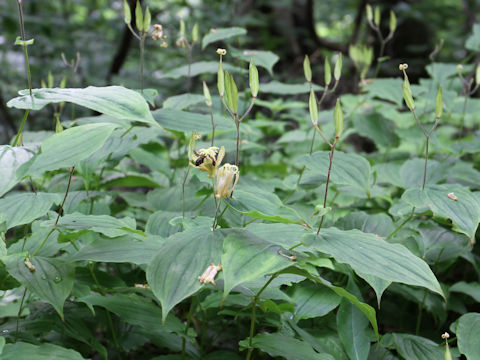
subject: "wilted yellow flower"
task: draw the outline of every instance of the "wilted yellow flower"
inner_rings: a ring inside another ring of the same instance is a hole
[[[408,64],[406,63],[402,64],[399,65],[399,70],[402,71],[406,70],[408,68]]]
[[[218,272],[222,270],[222,266],[220,264],[216,266],[215,264],[210,264],[207,268],[203,273],[202,275],[198,277],[199,281],[203,284],[206,284],[211,283],[216,286],[215,280],[215,276],[216,276]]]
[[[207,172],[209,177],[212,178],[216,175],[217,169],[223,159],[225,153],[225,149],[223,146],[219,149],[218,147],[211,147],[207,149],[201,149],[197,151],[193,151],[191,155],[191,161],[190,165],[202,171]]]
[[[31,262],[29,258],[27,258],[29,257],[25,258],[24,263],[27,268],[32,272],[35,272],[36,268],[35,267]]]
[[[238,181],[239,177],[239,170],[236,165],[232,165],[227,163],[220,168],[217,175],[217,183],[215,197],[217,198],[230,197]]]
[[[220,55],[226,55],[227,51],[225,50],[227,49],[217,48],[216,53]]]

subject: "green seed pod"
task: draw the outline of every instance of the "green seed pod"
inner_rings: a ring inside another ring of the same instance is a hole
[[[151,14],[149,9],[147,6],[145,13],[145,15],[143,23],[143,29],[146,33],[149,29],[151,24]]]
[[[435,109],[435,115],[438,120],[442,115],[443,111],[443,110],[442,87],[440,85],[436,96]]]
[[[407,76],[405,73],[404,81],[402,84],[402,91],[405,102],[408,108],[412,111],[415,109],[415,104],[412,95],[409,81]]]
[[[199,27],[198,23],[195,23],[192,30],[192,40],[193,42],[197,42],[199,37]]]
[[[186,30],[185,23],[183,19],[180,19],[180,33],[185,36],[186,32]]]
[[[212,100],[210,92],[207,85],[205,81],[203,81],[203,93],[205,98],[205,102],[208,107],[211,107],[212,105]]]
[[[60,82],[59,87],[61,88],[65,88],[66,86],[67,81],[67,77],[65,75]]]
[[[142,31],[143,27],[143,14],[141,6],[139,1],[137,0],[135,12],[136,20],[136,26],[139,31]]]
[[[221,58],[220,58],[217,76],[217,86],[220,97],[222,97],[224,96],[225,88],[225,84],[224,73],[223,69],[222,62]]]
[[[334,71],[334,77],[336,81],[339,81],[341,76],[342,66],[342,57],[343,57],[342,53],[339,53],[335,64]]]
[[[55,132],[58,133],[62,132],[64,130],[63,127],[60,122],[58,118],[57,117],[56,122]]]
[[[124,12],[124,21],[126,24],[130,24],[131,22],[131,10],[129,5],[127,1],[128,0],[124,0],[124,8],[123,6]]]
[[[325,57],[324,74],[325,86],[327,86],[330,84],[331,80],[331,67],[329,61],[328,62],[328,57]]]
[[[343,111],[341,107],[340,99],[337,99],[337,102],[334,111],[334,115],[335,133],[338,138],[342,133],[343,131]]]
[[[374,18],[374,22],[377,27],[380,27],[381,14],[380,9],[378,6],[375,9]]]
[[[369,23],[370,21],[370,24],[373,20],[373,13],[372,8],[370,4],[367,4],[366,7],[366,16]]]
[[[478,64],[476,69],[475,80],[477,85],[480,84],[480,64]]]
[[[390,24],[389,22],[390,33],[394,33],[394,32],[396,29],[397,25],[397,21],[395,13],[392,11],[390,11]]]
[[[316,97],[314,92],[312,88],[310,91],[309,104],[309,111],[311,120],[313,125],[316,126],[318,122],[318,106]]]
[[[312,75],[310,63],[308,55],[305,55],[305,56],[303,64],[304,74],[307,81],[310,82],[312,81]]]
[[[49,88],[52,88],[53,86],[54,81],[52,72],[50,71],[49,70],[47,77],[47,84]]]
[[[249,84],[251,92],[253,98],[256,98],[258,94],[259,88],[259,79],[258,70],[255,65],[253,61],[253,60],[250,61],[249,70]]]
[[[232,75],[231,75],[227,72],[226,71],[224,75],[225,79],[225,92],[227,100],[227,104],[230,109],[234,114],[238,114],[238,90],[236,84]]]
[[[447,342],[445,350],[445,354],[444,359],[447,360],[452,360],[452,356]]]

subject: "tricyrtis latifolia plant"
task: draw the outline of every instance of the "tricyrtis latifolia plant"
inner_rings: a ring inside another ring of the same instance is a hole
[[[144,55],[145,41],[149,33],[151,22],[151,15],[148,5],[144,14],[139,1],[137,0],[135,10],[135,22],[138,33],[135,31],[131,25],[131,10],[127,0],[124,0],[124,20],[128,28],[139,42],[140,52],[140,68],[141,88],[142,94],[144,89]],[[163,30],[161,25],[154,25],[153,39],[155,40],[159,39],[162,41],[161,46],[166,46],[165,37],[163,34]]]
[[[252,59],[249,65],[249,83],[251,95],[251,100],[250,104],[243,114],[244,115],[239,115],[238,108],[238,89],[233,76],[226,71],[223,70],[222,57],[227,53],[225,49],[217,49],[217,53],[220,56],[218,69],[217,84],[219,95],[225,108],[235,123],[236,129],[236,148],[235,165],[239,166],[239,155],[240,133],[240,124],[250,112],[253,107],[259,91],[259,78],[258,71]]]
[[[406,71],[408,64],[399,64],[399,70],[403,72],[404,76],[404,80],[402,84],[402,91],[405,102],[407,106],[412,113],[417,123],[425,137],[425,156],[424,173],[422,187],[422,191],[425,187],[427,174],[428,159],[429,153],[429,140],[432,133],[436,128],[441,117],[443,112],[442,88],[440,85],[437,93],[435,103],[435,120],[433,125],[429,131],[427,131],[420,121],[415,110],[415,103],[413,98],[409,81]]]
[[[377,6],[373,12],[371,5],[367,4],[366,7],[366,13],[367,21],[370,27],[374,30],[377,35],[378,39],[380,43],[380,48],[379,55],[377,59],[377,65],[374,76],[375,77],[377,76],[381,66],[382,62],[388,59],[388,57],[384,57],[384,53],[386,44],[393,38],[397,25],[397,20],[394,12],[390,10],[389,32],[386,37],[383,36],[380,28],[381,20],[381,12],[379,7]]]

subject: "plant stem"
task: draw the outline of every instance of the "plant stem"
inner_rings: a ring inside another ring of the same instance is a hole
[[[252,343],[255,329],[256,307],[257,301],[259,300],[260,296],[262,293],[279,274],[275,272],[271,277],[259,291],[253,298],[252,301],[252,311],[250,329],[248,354],[247,352],[246,360],[250,360],[252,355],[253,350]]]
[[[214,220],[213,224],[212,229],[215,230],[217,225],[217,218],[218,212],[221,202],[221,197],[217,203],[216,207]]]
[[[338,141],[338,136],[336,136],[334,142],[331,147],[331,151],[329,155],[329,165],[327,177],[326,184],[324,199],[323,208],[326,208],[327,199],[329,186],[331,171],[333,160],[334,153],[336,145]],[[324,214],[321,219],[317,232],[317,236],[320,232],[320,230],[323,224],[325,216],[325,214]]]
[[[418,306],[418,313],[417,317],[416,330],[415,334],[418,335],[419,333],[422,319],[423,309],[427,294],[427,292],[428,291],[424,290],[424,295],[422,301]]]
[[[424,190],[426,182],[427,170],[428,163],[429,147],[429,136],[427,136],[426,139],[425,157],[424,170],[424,174],[422,186],[422,190]]]
[[[187,92],[189,93],[191,89],[191,72],[192,56],[193,44],[187,44],[188,50],[187,58],[188,60],[187,77]]]
[[[141,86],[141,91],[143,95],[144,89],[144,49],[145,39],[146,35],[142,33],[140,40],[140,66]]]
[[[310,149],[309,154],[310,155],[312,155],[314,146],[315,139],[316,133],[315,129],[313,133]]]
[[[24,115],[20,128],[16,136],[12,145],[13,147],[18,146],[20,146],[19,142],[20,136],[21,135],[27,119],[30,111],[30,109],[26,109]]]
[[[185,185],[188,178],[188,177],[190,170],[190,166],[188,166],[188,168],[185,174],[184,181],[183,179],[182,186],[182,217],[185,218]]]
[[[24,55],[26,64],[27,78],[29,90],[30,95],[32,96],[32,87],[31,74],[28,56],[27,46],[25,42],[26,41],[23,17],[23,13],[21,3],[21,1],[17,0],[19,15],[19,21],[21,33],[21,37],[23,42]]]
[[[16,342],[18,338],[19,324],[19,319],[21,315],[22,310],[25,297],[26,296],[27,288],[25,288],[21,301],[19,308],[19,310],[17,314],[16,325],[16,332],[14,340],[14,342]]]
[[[238,117],[235,113],[235,122],[237,134],[236,137],[236,148],[235,165],[238,166],[239,164],[239,154],[240,136],[240,122],[238,121]]]
[[[70,170],[69,177],[65,194],[62,202],[60,206],[58,214],[55,222],[55,226],[57,226],[59,219],[63,213],[63,208],[67,197],[69,192],[70,187],[73,174],[75,167],[74,165]]]
[[[188,330],[190,326],[192,316],[195,303],[195,298],[192,298],[192,299],[187,317],[187,322],[184,335],[185,335],[182,340],[182,357],[186,356],[185,355],[186,345],[186,337],[188,334]]]
[[[215,129],[216,127],[214,123],[214,119],[212,106],[209,106],[211,120],[212,128],[212,133],[211,146],[214,146],[215,133]]]
[[[44,245],[50,236],[56,229],[54,228],[52,228],[47,235],[38,248],[33,252],[32,257],[36,255],[38,252]]]

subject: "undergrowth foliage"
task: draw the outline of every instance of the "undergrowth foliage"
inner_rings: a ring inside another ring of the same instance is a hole
[[[160,24],[151,25],[151,14],[136,3],[136,32],[131,25],[132,11],[125,0],[124,21],[140,43],[140,91],[119,86],[68,88],[66,79],[56,88],[52,77],[43,88],[34,88],[35,74],[29,74],[27,47],[36,45],[25,37],[21,4],[18,0],[21,34],[16,43],[24,48],[29,87],[6,104],[25,111],[19,132],[9,145],[0,145],[0,250],[2,331],[0,359],[265,359],[269,358],[343,360],[480,358],[480,316],[476,302],[480,301],[480,263],[475,239],[480,217],[479,137],[480,101],[472,96],[480,83],[480,67],[432,62],[426,69],[430,76],[411,86],[405,64],[400,65],[403,77],[375,78],[384,60],[383,49],[396,32],[396,15],[391,13],[387,37],[380,32],[380,9],[367,7],[367,22],[377,32],[382,51],[374,61],[372,49],[362,45],[350,48],[350,59],[340,53],[323,59],[323,83],[306,56],[303,66],[306,82],[288,84],[270,80],[277,57],[270,51],[240,50],[227,44],[247,31],[241,28],[213,29],[202,38],[203,57],[214,61],[220,42],[218,67],[208,62],[193,62],[192,48],[200,39],[198,24],[193,25],[191,37],[186,31],[188,21],[181,19],[178,46],[187,49],[187,65],[164,72],[166,76],[182,78],[195,91],[168,97],[160,108],[154,108],[157,89],[144,89],[144,45],[151,35],[165,47],[168,40]],[[56,126],[49,131],[33,132],[24,129],[30,112],[53,106]],[[353,62],[360,73],[360,94],[337,95],[345,61]],[[358,135],[373,143],[374,152],[357,153],[350,136]],[[74,109],[83,107],[101,113],[97,116],[76,117]],[[337,105],[328,109],[325,99]]]

